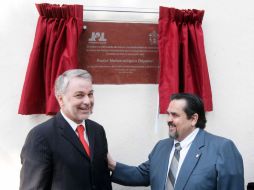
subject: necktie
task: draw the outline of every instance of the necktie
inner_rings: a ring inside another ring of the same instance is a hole
[[[78,131],[78,136],[81,142],[82,143],[85,150],[88,156],[90,157],[90,151],[89,146],[84,138],[84,126],[83,125],[79,125],[76,129],[77,133]]]
[[[176,143],[175,146],[174,156],[173,157],[171,162],[169,171],[168,176],[167,185],[166,183],[167,187],[167,190],[174,190],[175,181],[176,179],[176,175],[178,167],[179,160],[180,156],[180,150],[182,149],[180,145],[180,143]]]

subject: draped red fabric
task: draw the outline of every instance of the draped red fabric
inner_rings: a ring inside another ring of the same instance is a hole
[[[206,111],[212,111],[212,96],[207,65],[204,44],[202,25],[202,21],[204,14],[204,10],[179,10],[174,8],[160,7],[159,20],[159,48],[160,68],[159,91],[159,97],[160,113],[165,114],[169,103],[171,94],[180,92],[193,93],[200,96],[204,103]]]
[[[20,114],[46,114],[51,115],[60,110],[54,94],[54,83],[56,78],[66,70],[76,68],[78,67],[78,42],[83,26],[83,5],[55,5],[44,3],[35,5],[39,13],[39,17],[36,30],[33,47],[30,56],[25,79],[18,112]]]

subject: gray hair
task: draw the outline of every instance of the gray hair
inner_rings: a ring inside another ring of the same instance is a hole
[[[71,69],[66,71],[57,78],[55,82],[55,96],[65,93],[67,86],[68,88],[69,83],[72,78],[78,77],[82,78],[86,80],[90,80],[92,83],[92,77],[88,71],[81,69]]]

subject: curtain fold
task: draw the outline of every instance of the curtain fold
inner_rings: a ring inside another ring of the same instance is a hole
[[[202,27],[202,22],[204,14],[204,10],[181,10],[173,8],[164,7],[160,7],[159,20],[159,48],[160,68],[159,91],[159,99],[160,113],[166,113],[171,94],[180,92],[193,93],[199,95],[203,100],[206,111],[212,111],[213,108],[212,103],[212,95],[207,64],[204,43]]]
[[[18,113],[26,115],[33,114],[43,114],[52,115],[59,111],[59,107],[54,94],[54,83],[56,78],[65,71],[69,69],[78,68],[78,41],[83,28],[83,5],[59,5],[43,3],[44,4],[35,4],[39,14],[36,31],[27,69],[20,102]]]

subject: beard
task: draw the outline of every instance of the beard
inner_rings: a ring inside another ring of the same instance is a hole
[[[179,135],[177,131],[173,132],[169,132],[169,137],[175,139],[176,139],[180,136]]]
[[[169,137],[175,139],[177,139],[179,136],[179,134],[176,127],[172,122],[168,122],[169,130]],[[175,130],[173,131],[170,130],[170,128],[175,128]]]

